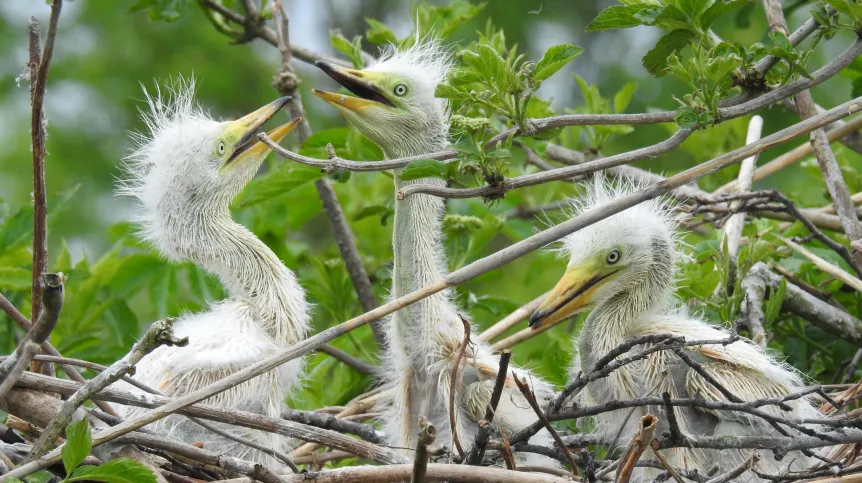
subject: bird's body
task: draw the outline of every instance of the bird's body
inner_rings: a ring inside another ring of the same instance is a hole
[[[448,109],[445,101],[434,97],[435,87],[444,78],[449,67],[448,55],[434,43],[419,44],[405,51],[392,52],[381,61],[362,71],[343,69],[323,62],[317,65],[357,96],[320,91],[313,92],[335,107],[357,128],[379,146],[390,159],[441,151],[448,147]],[[415,448],[419,415],[426,416],[437,429],[437,442],[452,447],[449,400],[451,379],[455,371],[455,361],[465,337],[464,322],[449,290],[430,296],[393,314],[388,323],[384,379],[394,387],[394,397],[383,407],[386,432],[394,446]],[[396,201],[393,229],[393,297],[400,297],[441,279],[448,271],[443,245],[442,221],[445,209],[445,201],[434,196],[419,194]],[[469,448],[489,402],[499,364],[499,357],[492,352],[488,344],[473,338],[466,348],[456,379],[454,400],[457,437],[465,451]],[[493,421],[503,432],[510,435],[534,422],[537,416],[509,378]],[[530,382],[540,402],[548,400],[553,393],[549,385],[522,370],[514,369],[520,378]],[[419,183],[443,186],[445,181],[434,178],[402,180],[398,169],[395,173],[395,191],[410,184]],[[543,431],[532,442],[550,443],[550,436]]]
[[[570,370],[570,379],[593,371],[597,362],[625,341],[648,335],[669,335],[691,341],[723,341],[732,337],[726,329],[713,326],[676,305],[674,298],[676,267],[681,257],[672,210],[661,200],[651,200],[605,219],[567,237],[563,249],[571,258],[566,274],[531,319],[531,326],[538,327],[555,323],[582,309],[591,308],[576,344],[577,352]],[[669,393],[671,398],[702,398],[708,401],[730,402],[722,392],[672,351],[662,350],[643,360],[621,367],[606,378],[590,382],[578,395],[575,404],[584,407]],[[709,375],[733,395],[744,401],[781,397],[801,390],[804,386],[800,375],[747,340],[738,340],[729,344],[715,343],[688,347],[682,350]],[[747,436],[777,434],[770,424],[759,417],[738,412],[677,407],[675,412],[682,434],[713,436]],[[595,432],[607,440],[624,445],[632,438],[641,417],[649,411],[659,417],[658,435],[669,429],[665,407],[640,407],[602,413],[595,417]],[[722,451],[676,448],[664,451],[670,463],[677,468],[696,469],[703,474],[717,464],[723,472],[750,456],[750,451]],[[576,213],[584,213],[636,188],[624,183],[616,188],[599,179],[587,189],[586,201],[576,203]],[[793,454],[778,462],[770,455],[765,455],[758,469],[773,474],[792,464],[793,469],[805,468],[807,457]],[[815,412],[808,401],[801,399],[789,402],[790,414],[774,406],[762,406],[763,411],[785,417],[811,417]],[[635,474],[633,481],[649,481],[653,473],[645,471]],[[759,481],[751,472],[733,481]],[[641,344],[628,353],[643,351],[650,344]]]
[[[304,339],[309,322],[309,308],[295,276],[260,239],[230,217],[229,202],[253,177],[268,151],[253,136],[255,131],[290,99],[281,99],[235,122],[219,122],[208,118],[192,103],[193,84],[177,87],[170,101],[158,96],[148,96],[150,112],[144,114],[150,133],[140,137],[138,149],[130,156],[124,192],[138,199],[142,208],[139,218],[142,234],[166,259],[192,261],[218,277],[228,293],[228,299],[213,304],[205,311],[181,315],[174,325],[176,335],[190,339],[187,347],[160,347],[138,364],[135,379],[171,397],[186,394],[210,384]],[[302,382],[303,360],[295,360],[205,400],[207,404],[279,417],[287,392]],[[156,423],[156,428],[187,442],[203,441],[206,449],[261,462],[276,462],[262,453],[211,432],[182,416],[171,416]],[[274,434],[245,429],[242,435],[232,426],[229,431],[276,450],[282,450],[286,439]],[[296,124],[291,122],[270,132],[280,139]],[[142,409],[124,408],[124,417],[137,415]]]

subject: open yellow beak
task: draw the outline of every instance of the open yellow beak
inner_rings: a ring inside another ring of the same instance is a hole
[[[616,271],[604,270],[597,270],[591,266],[579,266],[568,270],[535,312],[530,317],[529,326],[535,330],[554,325],[567,318],[589,307],[597,290],[608,281],[610,276]]]
[[[336,108],[342,108],[352,111],[359,111],[372,106],[384,106],[395,107],[392,103],[373,82],[374,78],[382,74],[375,72],[361,71],[345,68],[319,59],[314,65],[322,70],[354,95],[312,89],[313,93]]]
[[[249,114],[229,123],[227,129],[241,133],[238,140],[234,144],[230,156],[224,161],[223,166],[231,164],[240,159],[252,156],[260,156],[266,153],[270,148],[257,139],[257,134],[261,127],[292,99],[289,95],[272,102]],[[266,133],[277,143],[285,136],[300,122],[302,118],[296,118]]]

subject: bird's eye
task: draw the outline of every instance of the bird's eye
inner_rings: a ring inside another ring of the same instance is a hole
[[[224,141],[219,141],[217,148],[217,151],[219,155],[224,155],[226,150],[226,147]]]
[[[608,254],[606,258],[607,263],[610,264],[614,264],[618,262],[620,260],[621,256],[621,252],[616,249],[612,249]]]
[[[394,89],[394,91],[395,95],[399,96],[403,96],[407,94],[408,89],[406,85],[402,84],[398,84]]]

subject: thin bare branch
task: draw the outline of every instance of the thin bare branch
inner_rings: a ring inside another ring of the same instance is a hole
[[[638,461],[645,450],[649,446],[658,423],[658,418],[651,414],[647,414],[640,418],[639,428],[633,437],[626,451],[620,460],[616,475],[616,483],[628,483],[632,475],[635,465]]]
[[[809,134],[809,141],[817,160],[844,231],[851,242],[862,239],[862,226],[856,214],[854,205],[850,198],[850,193],[825,133],[824,129],[817,129]],[[779,0],[763,0],[765,13],[772,32],[779,32],[786,35],[790,32]],[[812,96],[808,90],[803,90],[794,96],[800,119],[806,119],[816,115],[817,111]],[[856,251],[853,255],[858,265],[862,266],[862,252]]]
[[[317,350],[328,355],[363,374],[373,376],[379,374],[380,368],[348,353],[329,344],[325,344]]]
[[[179,346],[184,346],[188,344],[188,338],[178,339],[173,335],[173,319],[165,319],[152,324],[146,333],[134,346],[128,354],[82,386],[78,391],[65,401],[56,415],[45,428],[42,434],[33,447],[25,462],[29,462],[44,455],[54,444],[56,439],[70,421],[76,410],[94,394],[116,381],[129,372],[145,356],[162,345]]]
[[[509,191],[526,187],[583,175],[649,158],[653,158],[677,148],[693,131],[689,129],[680,129],[669,138],[654,145],[584,163],[580,165],[563,167],[550,171],[539,172],[506,179],[496,185],[487,185],[482,187],[459,189],[420,184],[410,185],[400,189],[396,195],[399,200],[403,199],[414,194],[422,193],[447,198],[453,198],[457,199],[477,197],[490,198],[499,198]]]
[[[32,318],[38,320],[41,307],[41,290],[42,275],[47,269],[47,202],[45,182],[45,158],[47,154],[45,147],[46,134],[44,112],[44,98],[48,75],[58,29],[59,19],[63,4],[62,0],[52,0],[48,30],[41,56],[39,50],[39,26],[34,16],[30,18],[29,29],[30,43],[31,107],[31,127],[33,166],[34,237],[33,242],[33,267],[31,296],[32,300]],[[34,67],[37,63],[39,65],[34,74]]]
[[[727,286],[729,291],[733,287],[736,277],[736,260],[742,237],[746,214],[744,212],[731,215],[725,223],[722,242],[726,247],[728,255],[732,261],[731,266],[733,267],[732,276],[728,278]],[[741,192],[750,191],[753,183],[753,176],[757,155],[753,155],[742,161],[738,177],[737,190]],[[746,138],[746,144],[750,144],[760,139],[763,126],[763,118],[758,115],[754,115],[749,122]],[[735,209],[732,202],[730,208]]]
[[[31,322],[0,293],[0,306],[20,328],[28,332],[32,327]],[[69,378],[77,382],[83,383],[87,381],[74,366],[62,363],[61,368]],[[47,340],[41,346],[42,351],[51,356],[58,357],[63,357]],[[103,401],[97,401],[96,404],[102,410],[116,417],[117,413],[113,410],[109,404]]]
[[[291,55],[304,62],[311,64],[318,60],[322,60],[346,67],[352,67],[351,63],[343,59],[328,56],[294,44],[290,46]],[[248,28],[249,22],[245,16],[214,0],[200,0],[203,7],[211,10],[221,15],[226,19],[244,28]],[[246,37],[252,38],[257,37],[278,48],[278,39],[275,31],[262,23],[252,23],[251,31],[245,32]]]
[[[514,372],[512,376],[516,385],[535,413],[538,419],[542,424],[546,431],[548,431],[557,445],[562,451],[565,456],[573,474],[577,476],[578,472],[577,466],[571,453],[563,442],[559,435],[548,420],[544,412],[540,407],[534,393],[526,382],[520,380]]]
[[[467,347],[470,343],[471,327],[470,323],[464,316],[459,313],[458,315],[462,322],[464,329],[464,336],[454,361],[449,383],[448,409],[451,435],[454,447],[458,453],[458,458],[463,459],[465,454],[457,433],[457,415],[458,411],[455,404],[456,389],[460,384],[463,374],[460,370],[461,361],[464,356]]]
[[[65,275],[61,273],[44,273],[40,278],[40,290],[43,309],[39,318],[31,328],[14,353],[0,365],[0,401],[10,391],[29,364],[32,358],[49,336],[57,322],[63,305]]]
[[[424,483],[427,471],[429,455],[428,446],[434,443],[436,436],[436,428],[429,422],[425,416],[420,415],[418,425],[418,438],[414,461],[414,465],[410,482],[413,483]]]
[[[524,320],[537,309],[549,292],[548,291],[517,309],[478,335],[478,339],[482,341],[490,341],[518,323]]]
[[[484,455],[496,409],[499,403],[508,373],[508,367],[511,356],[511,350],[504,350],[501,355],[497,374],[492,392],[491,398],[489,402],[483,419],[479,423],[479,429],[474,439],[473,446],[465,459],[465,463],[471,465],[477,465],[481,463]]]
[[[848,273],[842,269],[824,260],[801,245],[793,241],[776,235],[777,238],[797,252],[803,255],[811,261],[820,269],[858,291],[862,293],[862,280]]]
[[[794,164],[812,153],[812,146],[808,141],[757,168],[754,173],[752,181],[757,182],[789,166]],[[833,129],[827,132],[827,138],[831,143],[852,133],[858,132],[862,127],[862,116],[859,116],[849,121],[839,128]],[[738,180],[734,180],[716,189],[712,194],[728,193],[736,190]]]
[[[788,282],[786,286],[785,298],[782,305],[784,309],[809,321],[813,324],[858,346],[862,347],[862,321],[842,310],[816,297],[792,283]],[[781,281],[781,277],[771,271],[767,265],[759,262],[749,270],[748,275],[762,277],[766,284],[773,290],[777,289]]]

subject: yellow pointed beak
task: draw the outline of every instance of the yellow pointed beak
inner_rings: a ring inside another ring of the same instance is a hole
[[[615,271],[607,270],[598,270],[594,267],[588,265],[575,267],[567,271],[552,291],[530,318],[529,325],[534,330],[554,325],[567,318],[587,308],[592,304],[594,295],[599,288],[608,281]]]
[[[303,119],[302,117],[298,117],[267,132],[267,136],[276,143],[278,143],[300,123]],[[258,140],[249,148],[240,156],[262,156],[269,152],[270,150],[269,146]]]
[[[360,111],[376,104],[376,102],[357,97],[339,93],[315,89],[311,89],[313,93],[334,107],[341,107],[353,111]]]
[[[342,108],[352,111],[359,111],[372,106],[383,106],[394,107],[394,105],[374,82],[381,74],[376,72],[360,71],[346,68],[324,61],[318,60],[314,65],[322,70],[333,79],[350,91],[353,95],[313,89],[312,92],[323,100],[337,108]]]
[[[228,124],[227,130],[240,133],[238,140],[234,144],[230,156],[223,162],[223,167],[233,163],[239,159],[255,155],[259,156],[264,154],[270,149],[258,140],[256,136],[261,127],[292,99],[289,95],[272,102],[249,114]],[[279,141],[302,120],[298,118],[286,123],[267,133],[275,142]]]

